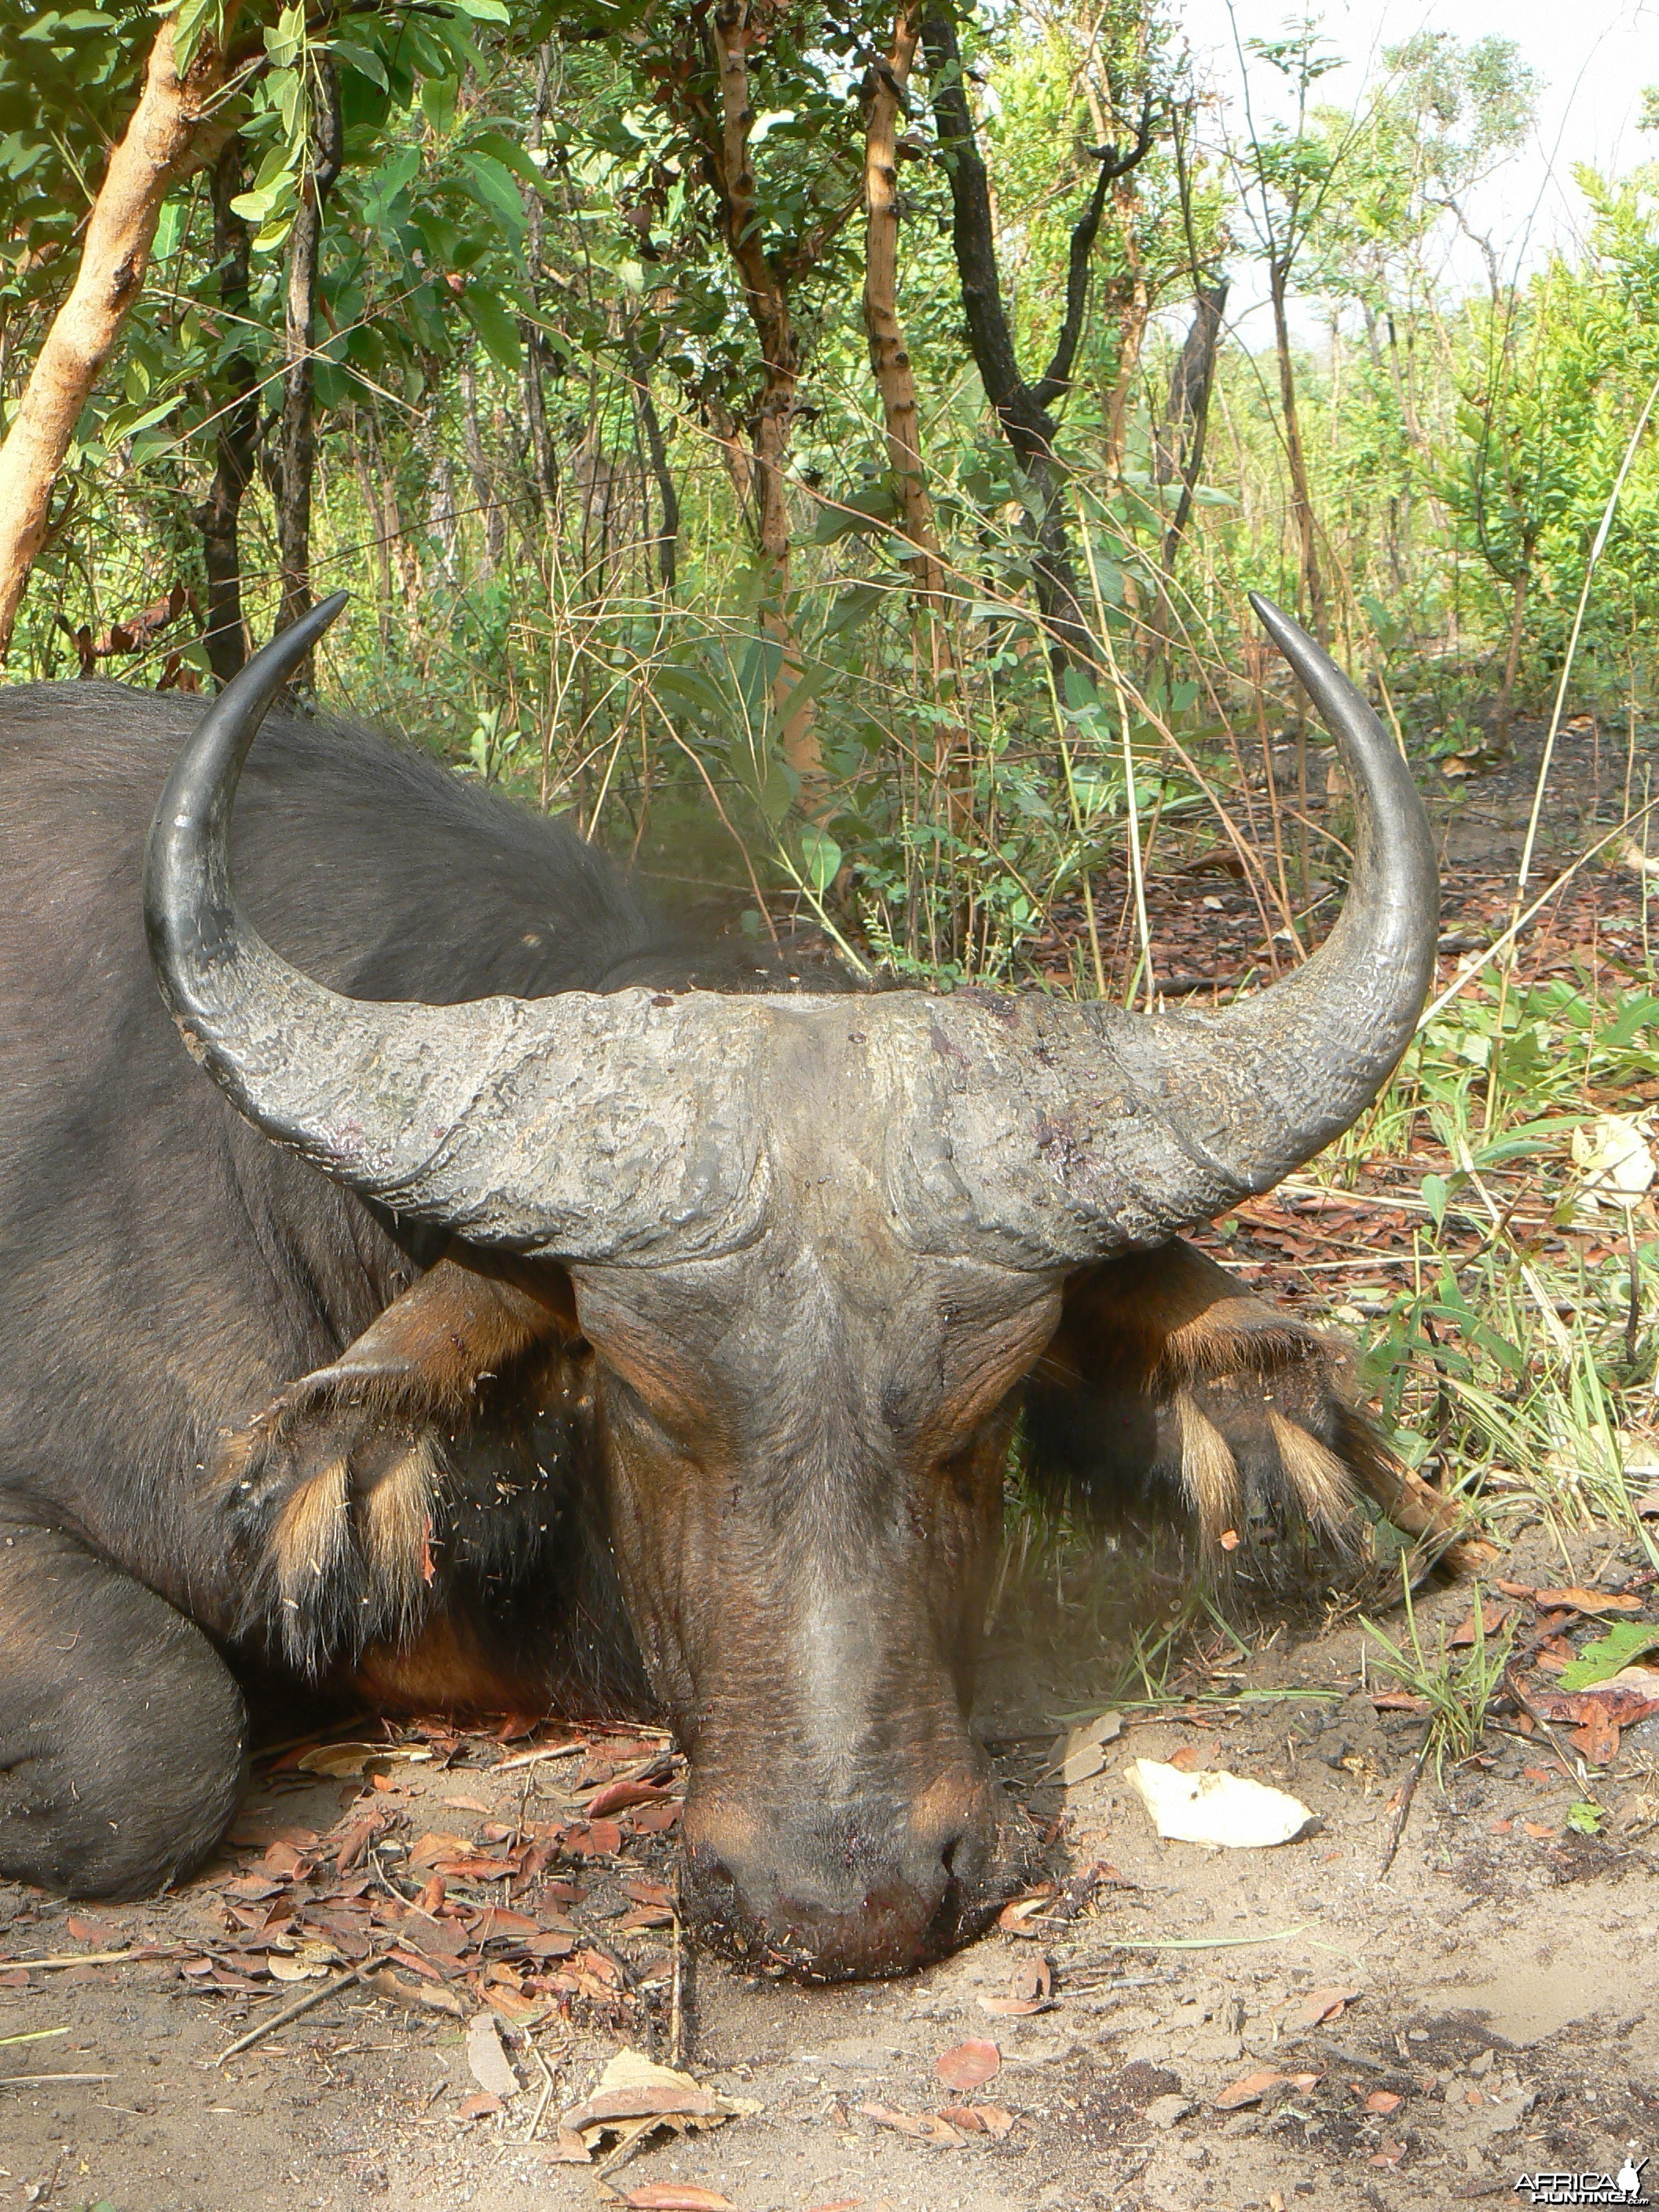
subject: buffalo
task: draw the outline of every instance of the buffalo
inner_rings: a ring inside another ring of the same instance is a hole
[[[250,1706],[317,1688],[384,1709],[660,1715],[689,1756],[680,1878],[685,1914],[708,1941],[809,1978],[895,1973],[981,1928],[1025,1875],[1025,1831],[995,1788],[967,1717],[1012,1438],[1098,1502],[1160,1497],[1209,1545],[1267,1513],[1342,1532],[1364,1492],[1389,1507],[1402,1478],[1353,1401],[1341,1347],[1250,1297],[1176,1234],[1270,1187],[1354,1122],[1390,1077],[1419,1015],[1435,958],[1437,881],[1424,814],[1401,755],[1362,696],[1286,617],[1256,606],[1335,736],[1356,796],[1355,866],[1341,916],[1314,959],[1226,1011],[1145,1014],[1035,995],[835,989],[682,941],[589,844],[376,736],[277,718],[242,773],[260,722],[337,599],[259,653],[207,709],[100,683],[12,689],[0,703],[0,829],[9,895],[0,926],[0,1000],[9,1010],[0,1099],[0,1874],[82,1897],[141,1894],[183,1877],[223,1836],[243,1784]]]

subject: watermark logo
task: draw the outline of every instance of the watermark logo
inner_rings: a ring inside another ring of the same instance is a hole
[[[1514,2185],[1516,2195],[1527,2197],[1534,2206],[1586,2207],[1644,2207],[1654,2202],[1643,2184],[1648,2160],[1627,2157],[1617,2172],[1540,2171],[1534,2174],[1522,2173]]]

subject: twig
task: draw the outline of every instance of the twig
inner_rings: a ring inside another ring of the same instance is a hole
[[[1310,2033],[1288,2039],[1293,2043],[1309,2045],[1348,2065],[1400,2080],[1416,2088],[1416,2080],[1408,2069],[1397,2062],[1387,2062],[1352,2050],[1316,2033]]]
[[[121,1950],[23,1958],[0,1957],[0,1971],[20,1967],[35,1971],[55,1971],[82,1966],[118,1964],[126,1962],[155,1962],[179,1955],[176,1947],[161,1948],[137,1946]]]
[[[0,2087],[16,2087],[41,2082],[106,2082],[117,2077],[109,2073],[49,2072],[0,2076]]]
[[[528,2130],[522,2140],[526,2146],[534,2142],[544,2121],[554,2090],[555,2078],[533,2037],[528,2037],[531,2051],[543,2075],[542,2092]]]
[[[371,1955],[355,1968],[326,1982],[232,2043],[214,2063],[220,2068],[231,2057],[244,2051],[340,1991],[358,1984],[388,1963],[394,1947],[388,1947]]]
[[[1432,1718],[1425,1726],[1417,1753],[1400,1791],[1399,1800],[1391,1818],[1378,1874],[1379,1881],[1388,1875],[1401,1842],[1415,1792],[1427,1761],[1434,1732]]]
[[[549,1747],[535,1749],[510,1756],[484,1771],[490,1774],[499,1774],[548,1761],[562,1759],[587,1747],[589,1739],[582,1738],[571,1742]]]
[[[693,1968],[683,1922],[676,1910],[672,1931],[672,1973],[668,2061],[671,2067],[683,2071],[690,2065],[695,2032]]]

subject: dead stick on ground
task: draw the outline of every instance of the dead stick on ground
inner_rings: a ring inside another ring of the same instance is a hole
[[[534,2142],[543,2123],[555,2088],[555,2076],[532,2036],[527,2039],[531,2051],[543,2076],[543,2084],[540,2097],[528,2130],[522,2140],[526,2145]]]
[[[44,2082],[106,2082],[117,2077],[106,2073],[49,2072],[0,2076],[0,2087],[13,2087]]]
[[[1399,1801],[1392,1817],[1378,1873],[1379,1881],[1389,1873],[1399,1849],[1417,1787],[1425,1766],[1433,1735],[1433,1725],[1431,1722],[1425,1726],[1416,1756],[1400,1791]]]
[[[0,1972],[19,1967],[34,1971],[55,1971],[84,1966],[110,1965],[131,1962],[153,1963],[179,1956],[177,1949],[155,1949],[141,1947],[120,1950],[15,1959],[0,1957]]]
[[[238,2055],[339,1992],[364,1980],[368,1976],[386,1965],[392,1954],[390,1948],[373,1954],[356,1967],[319,1987],[234,2042],[216,2059],[215,2066],[222,2067],[231,2057]]]

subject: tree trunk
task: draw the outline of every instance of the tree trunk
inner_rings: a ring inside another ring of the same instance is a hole
[[[258,432],[258,386],[256,363],[243,344],[236,342],[225,356],[219,379],[209,386],[217,416],[215,475],[198,516],[207,588],[205,645],[215,678],[222,688],[238,673],[252,648],[242,600],[238,530],[240,506],[256,467]],[[243,150],[240,138],[233,137],[222,149],[212,175],[214,254],[218,274],[219,301],[231,338],[248,327],[250,234],[230,203],[244,189]]]
[[[150,50],[143,88],[126,131],[113,149],[88,218],[80,264],[67,298],[53,319],[0,450],[0,658],[8,649],[30,568],[46,537],[52,489],[83,407],[131,307],[141,293],[163,201],[203,150],[225,70],[222,50],[204,38],[182,78],[175,69],[173,21],[163,20]]]
[[[1127,438],[1127,421],[1133,389],[1139,372],[1150,310],[1150,292],[1133,225],[1139,197],[1132,179],[1122,182],[1115,195],[1127,264],[1130,272],[1129,288],[1119,311],[1119,347],[1114,382],[1108,409],[1106,471],[1115,487],[1121,477]]]
[[[920,0],[900,0],[889,54],[872,65],[866,82],[865,184],[866,224],[863,309],[872,368],[883,409],[886,459],[899,505],[901,529],[916,551],[906,562],[918,602],[932,611],[943,604],[944,581],[939,546],[921,458],[915,380],[896,307],[899,213],[896,185],[896,141],[920,31]]]
[[[276,630],[284,630],[309,610],[313,603],[310,538],[316,447],[314,399],[313,325],[325,205],[342,165],[342,129],[337,78],[332,63],[325,58],[319,62],[311,162],[290,238],[285,319],[283,400],[280,435],[278,531],[281,598]],[[296,688],[308,688],[315,682],[313,658],[308,653],[290,680]]]
[[[629,355],[638,418],[645,441],[650,473],[656,484],[662,512],[661,526],[654,539],[660,588],[665,595],[675,591],[680,513],[678,492],[652,391],[650,362],[637,349]]]
[[[1299,422],[1286,312],[1287,269],[1277,258],[1269,265],[1270,285],[1291,488],[1292,515],[1297,532],[1310,626],[1322,645],[1328,641],[1328,623],[1323,583],[1317,555],[1317,537]]]
[[[487,580],[494,577],[505,553],[506,520],[499,502],[495,499],[488,458],[484,448],[478,412],[475,366],[469,358],[461,368],[460,381],[463,401],[463,450],[477,507],[484,527],[484,571]]]
[[[546,372],[552,356],[536,319],[527,316],[520,319],[523,396],[532,459],[532,488],[547,526],[555,526],[559,494],[559,475],[556,453],[548,423],[545,390]],[[526,258],[531,299],[538,307],[544,254],[544,221],[540,191],[526,181],[520,187],[526,214]],[[537,89],[526,143],[531,152],[541,150],[544,125],[551,107],[552,46],[549,40],[539,48]]]
[[[969,343],[983,388],[1015,457],[1038,495],[1040,517],[1031,557],[1037,605],[1059,662],[1074,657],[1098,665],[1101,655],[1079,599],[1066,520],[1065,477],[1053,447],[1058,428],[1049,409],[1067,392],[1086,303],[1090,258],[1109,185],[1142,159],[1151,144],[1151,108],[1146,108],[1133,149],[1121,155],[1115,148],[1100,149],[1101,168],[1085,211],[1073,228],[1069,251],[1066,313],[1052,362],[1037,385],[1028,384],[1018,367],[1000,288],[988,179],[965,92],[956,23],[951,7],[936,0],[923,11],[921,30],[939,146],[945,154],[952,202],[952,241]]]
[[[1158,441],[1155,474],[1160,484],[1182,481],[1182,493],[1162,550],[1165,580],[1172,576],[1181,542],[1190,518],[1194,491],[1201,471],[1207,435],[1209,404],[1223,320],[1230,287],[1224,275],[1212,285],[1198,284],[1194,316],[1183,348],[1171,372],[1166,422]]]
[[[379,494],[370,469],[363,428],[363,419],[355,406],[351,410],[350,445],[354,471],[364,513],[374,532],[373,544],[378,582],[377,613],[382,664],[390,653],[392,587],[392,549]]]
[[[955,661],[948,622],[945,569],[921,455],[915,378],[897,309],[897,258],[900,217],[896,185],[898,124],[908,109],[908,85],[921,32],[921,0],[899,0],[888,56],[872,64],[866,84],[865,194],[866,221],[863,310],[872,372],[883,409],[885,454],[900,509],[900,528],[915,551],[903,562],[911,579],[913,610],[936,694],[955,680]],[[953,817],[960,811],[956,763],[963,748],[963,732],[939,721],[934,732],[934,788],[948,793]]]
[[[1508,751],[1512,711],[1512,702],[1522,644],[1524,620],[1528,592],[1532,549],[1529,544],[1523,545],[1521,562],[1513,582],[1510,631],[1504,670],[1495,717],[1495,738],[1498,749]]]
[[[756,465],[754,489],[759,550],[776,594],[777,606],[765,619],[781,651],[773,695],[781,717],[783,756],[800,780],[802,801],[809,811],[823,796],[825,784],[812,701],[798,696],[805,672],[788,612],[791,537],[785,472],[801,356],[785,285],[766,255],[750,145],[754,118],[746,62],[749,42],[760,27],[752,23],[750,0],[720,0],[712,17],[711,32],[719,77],[720,131],[717,167],[726,244],[738,270],[762,356],[762,384],[751,431]]]

